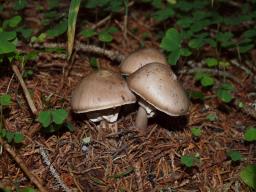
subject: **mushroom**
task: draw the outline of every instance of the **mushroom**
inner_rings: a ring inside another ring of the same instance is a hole
[[[177,77],[168,65],[164,65],[161,63],[150,63],[137,70],[137,71],[129,76],[127,81],[130,89],[140,97],[139,102],[140,106],[137,113],[136,121],[136,125],[138,128],[145,129],[147,126],[148,118],[154,114],[155,108],[163,112],[170,116],[176,116],[185,115],[188,111],[190,103],[183,88],[177,79]]]
[[[125,80],[119,74],[105,70],[100,70],[89,75],[82,80],[76,87],[72,92],[71,105],[72,108],[75,113],[86,113],[89,120],[93,122],[106,121],[110,123],[114,123],[117,119],[120,108],[122,105],[131,104],[136,102],[136,98],[134,94],[130,91]]]
[[[127,56],[120,65],[120,70],[122,74],[127,76],[136,71],[140,68],[147,64],[155,62],[164,64],[168,64],[167,63],[165,56],[158,50],[153,48],[144,48],[136,51]]]

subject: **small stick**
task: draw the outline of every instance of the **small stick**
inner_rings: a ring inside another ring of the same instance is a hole
[[[16,65],[12,65],[12,69],[17,77],[20,83],[24,93],[26,99],[31,110],[34,115],[37,115],[37,110],[33,101],[31,97],[24,81],[22,77],[20,72],[19,71],[18,67]]]
[[[58,173],[49,160],[47,152],[42,146],[40,146],[39,151],[39,152],[43,159],[43,161],[49,168],[51,174],[54,178],[58,184],[59,187],[63,189],[63,191],[67,192],[71,192],[71,191],[65,184],[61,179],[61,178]]]
[[[77,50],[80,50],[86,52],[90,52],[104,55],[112,60],[116,60],[120,62],[124,59],[124,56],[117,51],[112,51],[108,50],[92,45],[87,45],[77,42],[76,47]]]
[[[4,148],[10,155],[15,161],[27,176],[30,180],[31,182],[35,184],[35,185],[39,190],[41,192],[47,192],[48,190],[47,191],[39,181],[37,177],[31,173],[20,157],[12,150],[10,145],[8,143],[4,142],[2,138],[0,138],[0,143]]]
[[[124,59],[124,55],[123,55],[117,51],[113,51],[104,49],[103,48],[92,45],[88,45],[81,43],[77,41],[76,40],[76,44],[75,49],[78,51],[88,52],[92,53],[99,54],[103,55],[111,59],[112,60],[116,60],[120,62]],[[35,48],[64,48],[67,46],[63,43],[58,43],[60,44],[54,43],[44,43],[43,45],[35,44],[31,45]]]

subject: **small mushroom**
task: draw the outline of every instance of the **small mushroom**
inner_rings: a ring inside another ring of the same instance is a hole
[[[132,53],[124,59],[124,60],[120,65],[120,70],[122,74],[127,76],[128,75],[136,71],[140,68],[147,64],[155,62],[164,64],[168,64],[167,63],[165,56],[158,50],[153,48],[142,48],[144,49],[140,49]]]
[[[134,94],[130,91],[125,80],[119,74],[105,70],[100,70],[89,75],[82,80],[76,87],[72,92],[71,105],[72,108],[75,113],[86,113],[86,114],[90,121],[94,122],[105,121],[112,123],[116,121],[118,117],[119,110],[121,105],[131,104],[136,102],[136,98]]]
[[[140,106],[137,113],[136,121],[136,125],[138,128],[145,129],[147,126],[148,116],[152,116],[155,109],[163,112],[170,116],[176,116],[185,115],[188,111],[190,103],[183,88],[177,79],[177,77],[168,65],[164,65],[160,63],[150,63],[137,70],[137,71],[129,76],[127,81],[130,89],[140,97],[139,102]]]

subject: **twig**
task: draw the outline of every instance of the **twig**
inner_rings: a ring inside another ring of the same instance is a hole
[[[226,77],[241,85],[243,84],[234,76],[227,72],[218,70],[219,69],[213,69],[203,68],[197,67],[192,69],[186,70],[182,70],[178,73],[182,74],[186,73],[189,74],[193,74],[199,72],[199,71],[202,72],[210,73],[217,76],[218,75],[225,77]]]
[[[37,188],[38,188],[40,192],[47,192],[48,190],[47,191],[39,181],[37,177],[31,173],[23,162],[21,158],[12,150],[10,145],[5,142],[4,142],[2,138],[0,138],[0,144],[3,145],[4,148],[11,156],[23,171],[25,173],[32,183],[34,183]]]
[[[91,29],[95,29],[99,27],[109,20],[111,19],[112,15],[113,14],[109,14],[109,15],[101,20],[97,23],[92,26]]]
[[[6,94],[8,94],[10,87],[11,84],[14,77],[14,75],[13,73],[9,82],[6,90]]]
[[[232,64],[241,69],[244,71],[245,71],[246,74],[252,75],[253,73],[250,69],[243,65],[238,62],[238,61],[234,59],[230,61],[231,63]]]
[[[111,59],[112,60],[116,60],[120,62],[124,59],[124,55],[123,55],[117,51],[112,51],[104,49],[103,48],[92,45],[88,45],[81,43],[77,41],[75,47],[76,50],[79,51],[87,52],[92,53],[103,55]],[[35,48],[64,48],[67,46],[63,43],[58,43],[60,44],[54,43],[44,43],[43,45],[35,44],[31,45]]]
[[[19,71],[18,67],[16,65],[12,65],[12,69],[17,77],[20,83],[24,93],[26,99],[31,110],[34,115],[37,115],[37,110],[33,101],[31,97],[24,81],[22,77],[20,72]]]
[[[116,60],[120,62],[124,59],[124,56],[117,51],[112,51],[108,50],[92,45],[86,45],[78,42],[76,45],[76,49],[79,51],[90,52],[99,54],[104,55],[112,60]]]
[[[46,152],[42,146],[39,147],[39,152],[43,159],[43,161],[49,168],[51,174],[55,179],[58,184],[58,186],[62,188],[65,192],[71,192],[71,191],[65,184],[61,179],[58,173],[54,167],[52,165],[48,158],[47,150]]]

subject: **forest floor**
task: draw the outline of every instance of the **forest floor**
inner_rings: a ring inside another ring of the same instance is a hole
[[[67,62],[52,53],[42,53],[36,62],[32,62],[27,65],[33,69],[33,76],[24,80],[27,87],[32,93],[32,99],[38,111],[48,108],[63,108],[69,111],[68,121],[74,126],[74,132],[63,130],[51,134],[42,132],[40,123],[35,120],[36,118],[31,112],[20,84],[10,66],[0,66],[0,93],[10,93],[13,102],[10,107],[4,110],[5,126],[9,131],[21,131],[26,138],[22,144],[10,146],[15,153],[48,191],[63,191],[45,163],[40,152],[42,146],[46,152],[49,160],[60,176],[64,184],[72,191],[185,191],[189,192],[196,191],[250,191],[248,187],[242,182],[239,176],[239,171],[247,164],[256,163],[256,156],[255,143],[244,142],[244,132],[247,127],[256,124],[255,117],[247,112],[237,108],[234,103],[224,104],[215,97],[211,97],[211,90],[200,88],[190,72],[192,67],[185,64],[189,61],[180,61],[182,67],[173,68],[183,86],[187,90],[201,90],[208,97],[203,101],[192,100],[190,112],[184,117],[170,117],[158,111],[156,116],[150,119],[148,128],[146,133],[141,132],[134,126],[137,104],[129,112],[123,112],[118,118],[118,130],[115,134],[109,129],[104,129],[88,121],[85,116],[73,114],[70,105],[71,92],[79,81],[93,71],[89,61],[91,54],[77,51],[72,67],[68,69],[63,67]],[[151,35],[144,41],[145,47],[159,48],[159,43],[155,38],[158,29],[153,20],[146,20],[143,14],[137,13],[136,18],[129,18],[127,26],[135,26],[140,30],[134,35],[128,35],[125,41],[122,31],[115,33],[112,43],[105,46],[106,50],[118,51],[121,55],[127,55],[140,47],[141,36],[145,31]],[[3,149],[0,159],[0,183],[7,188],[13,189],[18,185],[22,187],[34,185],[9,153]],[[237,66],[231,65],[226,72],[232,74],[240,83],[232,82],[236,88],[235,96],[249,106],[255,102],[255,94],[248,98],[248,94],[256,91],[254,77],[247,74]],[[97,55],[100,68],[118,72],[118,62],[114,62],[103,56]],[[184,155],[198,155],[201,160],[194,166],[189,168],[181,164],[180,158]],[[226,155],[229,150],[239,151],[245,160],[234,164]],[[203,130],[200,138],[194,138],[191,133],[191,127],[199,127]],[[35,49],[22,41],[18,50],[28,51]],[[85,147],[82,143],[83,138],[90,138],[89,144]],[[206,117],[212,114],[217,118],[211,121]],[[65,38],[60,38],[59,42],[65,42]],[[216,78],[220,80],[224,78],[217,75]],[[115,22],[121,24],[122,18]],[[65,76],[67,69],[70,73]],[[89,43],[79,39],[83,43]],[[197,65],[197,61],[192,61]],[[204,58],[203,54],[199,57]]]

